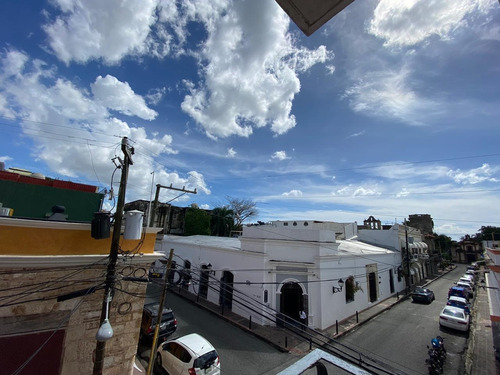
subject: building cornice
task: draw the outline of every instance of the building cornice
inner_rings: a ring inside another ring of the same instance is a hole
[[[2,269],[31,268],[43,268],[65,266],[77,266],[93,264],[98,264],[107,265],[108,260],[108,256],[98,255],[79,255],[57,256],[20,256],[0,255],[0,264],[2,264]],[[152,263],[156,260],[164,257],[163,253],[154,252],[154,253],[132,256],[119,256],[118,261],[126,261],[127,265],[134,264]]]

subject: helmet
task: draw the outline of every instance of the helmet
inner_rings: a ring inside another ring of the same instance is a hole
[[[438,339],[437,338],[433,338],[431,341],[432,346],[435,350],[436,349],[440,347],[440,343]]]

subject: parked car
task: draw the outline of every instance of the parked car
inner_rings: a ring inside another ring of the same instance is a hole
[[[462,308],[464,309],[466,313],[470,315],[471,311],[469,302],[464,298],[456,296],[452,296],[448,299],[447,304],[448,306],[452,306]]]
[[[464,309],[446,305],[440,313],[439,322],[440,327],[446,327],[462,331],[468,331],[470,323],[470,315],[466,313]]]
[[[469,299],[473,298],[473,293],[474,293],[472,284],[468,282],[460,281],[456,283],[457,286],[466,289],[468,296]]]
[[[142,321],[141,323],[140,340],[143,341],[152,342],[155,330],[159,309],[159,302],[153,302],[145,305],[143,309]],[[175,332],[177,328],[177,321],[172,310],[165,306],[162,313],[158,337],[158,342],[164,341],[167,337]]]
[[[470,285],[473,291],[475,288],[474,282],[473,278],[469,277],[467,277],[471,275],[462,275],[464,276],[460,277],[459,282],[464,282],[470,284]]]
[[[448,294],[448,298],[452,296],[458,296],[464,298],[468,300],[469,298],[469,294],[465,288],[458,286],[451,286],[453,287],[449,288]]]
[[[478,270],[474,267],[469,266],[465,272],[467,274],[477,275],[479,272],[479,270]]]
[[[413,301],[416,302],[422,302],[431,303],[435,298],[433,291],[429,289],[421,287],[416,287],[412,293],[411,296]]]
[[[188,335],[173,339],[168,340],[161,344],[157,349],[156,364],[168,372],[169,375],[195,375],[199,374],[208,375],[220,375],[220,362],[218,353],[211,343],[199,334],[193,333]]]

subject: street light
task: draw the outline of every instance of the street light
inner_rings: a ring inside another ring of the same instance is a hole
[[[344,284],[344,282],[341,277],[341,279],[338,280],[339,287],[337,287],[333,286],[332,289],[333,294],[338,293],[336,292],[341,292],[343,288]]]

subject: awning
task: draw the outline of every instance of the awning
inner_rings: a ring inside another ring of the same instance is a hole
[[[424,242],[412,242],[414,243],[410,243],[409,246],[410,249],[427,250],[428,248],[427,244]]]

